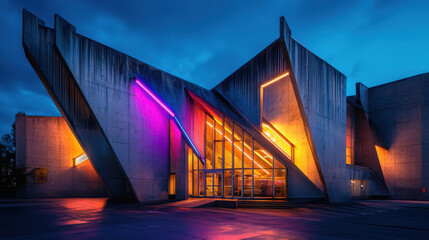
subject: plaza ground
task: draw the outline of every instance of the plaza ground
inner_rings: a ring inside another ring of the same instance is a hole
[[[397,201],[379,200],[359,201],[337,204],[309,204],[298,206],[292,209],[243,209],[207,208],[194,208],[184,205],[171,204],[147,205],[116,203],[111,203],[105,198],[77,198],[71,199],[9,200],[0,200],[0,239],[7,239],[379,239],[429,239],[429,202]]]

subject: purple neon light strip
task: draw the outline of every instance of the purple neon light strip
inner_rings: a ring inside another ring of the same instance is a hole
[[[184,129],[175,115],[175,113],[169,108],[153,93],[143,84],[140,80],[136,79],[136,83],[149,95],[161,106],[165,109],[174,120],[176,124],[179,128],[181,132],[185,137],[188,143],[204,164],[204,160],[203,160],[201,155],[200,154]]]
[[[190,138],[187,134],[183,127],[180,123],[178,119],[176,118],[178,117],[174,117],[174,119],[177,125],[187,140],[187,141],[191,147],[201,160],[204,164],[204,161],[201,156],[200,154],[192,142]]]
[[[175,117],[175,116],[174,112],[167,107],[160,99],[156,96],[143,84],[137,79],[136,82],[139,86],[149,94],[152,98],[168,112],[171,116],[171,117]]]

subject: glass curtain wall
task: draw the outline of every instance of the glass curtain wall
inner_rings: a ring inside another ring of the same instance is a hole
[[[192,169],[192,177],[189,177],[190,187],[189,194],[195,196],[237,198],[286,198],[286,183],[287,169],[270,153],[258,142],[231,120],[225,117],[216,119],[206,115],[205,134],[205,167],[197,160],[190,147],[188,157],[192,156],[193,160],[188,162],[193,164],[187,169]]]
[[[187,155],[188,171],[188,194],[191,196],[204,196],[204,179],[202,179],[204,175],[201,175],[202,172],[203,174],[204,166],[202,163],[195,154],[191,148],[187,145],[186,146]]]

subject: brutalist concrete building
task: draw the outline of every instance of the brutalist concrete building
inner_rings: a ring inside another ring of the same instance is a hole
[[[385,197],[407,199],[429,199],[426,189],[429,185],[427,147],[428,106],[429,75],[422,75],[372,88],[357,84],[357,96],[346,97],[346,76],[305,48],[294,39],[284,17],[280,18],[280,36],[253,58],[210,90],[186,81],[78,34],[75,27],[56,14],[54,28],[47,27],[42,20],[24,10],[23,17],[23,46],[28,59],[64,117],[52,120],[48,117],[17,116],[17,165],[33,171],[22,194],[28,197],[57,196],[98,196],[107,195],[113,198],[130,198],[142,202],[158,201],[173,198],[205,197],[241,199],[327,199],[331,201],[342,201],[355,198]],[[35,129],[50,129],[49,133]]]

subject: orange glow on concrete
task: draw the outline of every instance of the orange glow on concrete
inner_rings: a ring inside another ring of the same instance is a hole
[[[287,140],[276,130],[270,127],[269,125],[262,123],[262,132],[265,138],[266,138],[271,142],[282,152],[289,158],[292,159],[292,155],[293,149],[292,144]],[[262,107],[263,105],[263,88],[268,86],[286,77],[287,76],[289,76],[289,72],[287,72],[265,83],[260,86],[261,104]],[[262,113],[263,112],[261,108],[261,115]],[[280,138],[281,142],[278,141]]]
[[[288,157],[292,159],[295,165],[322,191],[324,191],[324,186],[316,161],[316,154],[311,147],[310,141],[308,138],[307,129],[302,116],[303,109],[300,108],[291,78],[289,72],[285,73],[265,83],[260,86],[260,101],[261,123],[261,129],[264,137]],[[263,132],[263,121],[272,128],[273,132],[268,129],[268,134],[267,129]],[[286,140],[293,149],[292,151],[288,151],[289,146],[282,141]],[[284,137],[281,141],[279,136],[276,136],[275,132]],[[282,143],[284,147],[279,147],[275,142]]]
[[[386,165],[385,164],[384,160],[386,159],[388,152],[388,150],[387,150],[382,147],[375,145],[375,147],[379,161],[382,168]]]
[[[287,140],[276,130],[272,128],[268,125],[264,123],[262,125],[262,129],[263,135],[275,145],[280,151],[284,153],[287,157],[292,158],[293,147],[291,143]]]
[[[275,82],[276,82],[289,75],[289,72],[286,72],[286,73],[279,76],[261,85],[261,88],[263,88]]]

